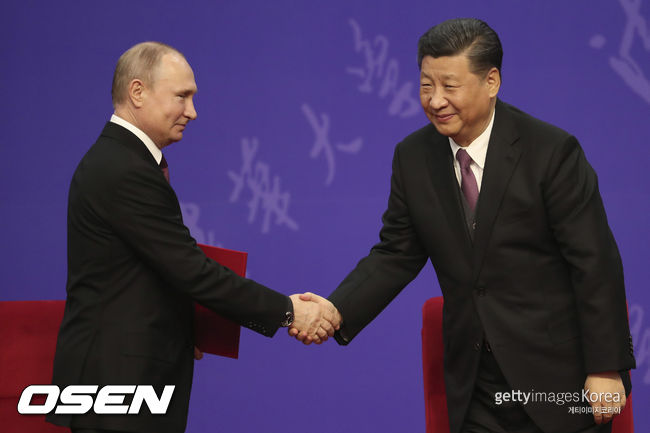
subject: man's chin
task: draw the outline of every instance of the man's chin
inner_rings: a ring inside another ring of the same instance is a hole
[[[170,145],[182,139],[182,133],[179,137],[179,135],[172,136],[174,137],[169,137],[162,146],[159,146],[161,149]]]
[[[179,141],[183,138],[183,134],[184,133],[180,132],[175,134],[171,137],[170,138],[170,143],[168,144],[174,143]]]
[[[454,134],[453,128],[450,128],[449,125],[441,124],[437,122],[432,120],[431,122],[439,133],[447,137],[453,136]]]

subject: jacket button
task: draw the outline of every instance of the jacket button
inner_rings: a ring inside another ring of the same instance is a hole
[[[475,351],[479,351],[481,347],[481,346],[480,342],[476,342],[474,345],[474,349]]]

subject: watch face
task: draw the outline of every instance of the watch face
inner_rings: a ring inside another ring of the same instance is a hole
[[[284,321],[282,324],[283,327],[287,327],[291,325],[293,323],[294,319],[294,314],[291,312],[286,312]]]

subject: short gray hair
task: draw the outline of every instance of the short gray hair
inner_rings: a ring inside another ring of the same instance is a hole
[[[172,53],[179,55],[184,58],[183,54],[174,48],[164,43],[151,41],[137,44],[130,48],[119,57],[113,77],[111,93],[112,101],[114,107],[125,102],[127,95],[128,86],[133,79],[141,79],[145,85],[153,85],[155,81],[155,72],[162,58],[165,54]]]

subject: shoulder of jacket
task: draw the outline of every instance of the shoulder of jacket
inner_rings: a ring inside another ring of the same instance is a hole
[[[425,145],[435,140],[443,137],[436,129],[433,124],[429,123],[423,127],[413,132],[407,136],[401,141],[397,144],[396,148],[401,150],[402,149],[410,149]]]
[[[512,105],[499,101],[502,114],[508,115],[513,121],[520,135],[527,138],[532,137],[532,138],[543,139],[547,142],[551,142],[558,141],[562,142],[572,135],[559,127],[535,117]],[[497,116],[500,114],[497,111]]]

